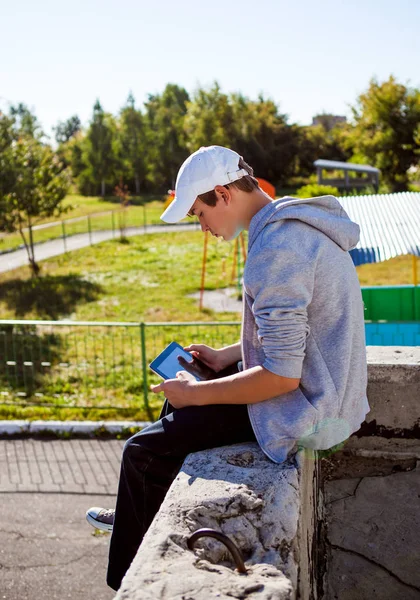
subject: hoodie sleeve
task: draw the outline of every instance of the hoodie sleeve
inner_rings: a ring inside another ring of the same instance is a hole
[[[258,331],[258,336],[266,357],[262,365],[268,370],[283,377],[300,378],[306,345],[306,339],[309,332],[307,309],[313,294],[316,258],[314,254],[313,241],[307,239],[308,229],[294,221],[295,225],[290,227],[290,222],[276,231],[274,235],[265,235],[259,248],[247,266],[247,292],[253,300],[252,309]]]

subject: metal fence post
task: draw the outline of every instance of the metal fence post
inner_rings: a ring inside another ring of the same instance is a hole
[[[148,401],[148,387],[147,368],[146,345],[146,326],[143,321],[140,325],[141,352],[142,367],[143,381],[143,386],[144,402],[146,410],[151,421],[153,421],[153,415],[150,409]]]
[[[88,222],[88,226],[89,238],[90,245],[92,245],[92,237],[91,224],[90,215],[88,215],[87,218]]]
[[[146,206],[145,202],[144,204],[143,202],[143,217],[144,229],[146,232],[147,226],[146,207]]]
[[[64,252],[67,253],[66,235],[65,226],[65,222],[66,221],[62,220],[62,234],[63,240]]]
[[[115,225],[114,212],[116,211],[112,211],[111,213],[112,217],[112,226],[113,238],[115,238]]]

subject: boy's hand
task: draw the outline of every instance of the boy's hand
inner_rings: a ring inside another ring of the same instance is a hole
[[[193,344],[183,348],[188,352],[189,352],[200,360],[216,372],[218,372],[224,368],[222,357],[220,351],[203,344]]]
[[[196,388],[197,382],[194,376],[185,371],[179,371],[176,375],[176,379],[169,379],[164,381],[158,385],[150,386],[151,392],[156,393],[163,392],[169,403],[176,409],[198,404],[197,399],[197,390]]]

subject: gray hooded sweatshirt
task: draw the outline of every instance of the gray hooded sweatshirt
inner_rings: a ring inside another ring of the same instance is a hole
[[[242,338],[242,351],[244,368],[261,365],[273,373],[290,378],[300,378],[299,389],[259,403],[248,405],[249,416],[259,444],[268,457],[278,463],[285,460],[289,451],[297,445],[318,449],[326,449],[343,441],[359,428],[369,410],[366,394],[367,376],[363,302],[356,272],[348,251],[357,245],[359,238],[359,226],[351,221],[337,199],[329,195],[310,199],[283,198],[266,205],[252,218],[249,230],[248,256],[244,272],[244,308]]]

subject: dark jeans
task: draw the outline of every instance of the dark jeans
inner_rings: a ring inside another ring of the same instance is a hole
[[[249,441],[256,441],[249,419],[246,405],[209,405],[201,407],[193,406],[174,411],[166,400],[160,419],[132,437],[125,444],[122,459],[114,525],[111,539],[107,580],[108,585],[115,590],[119,589],[121,582],[133,559],[147,530],[159,508],[172,482],[178,473],[186,456],[190,453],[215,447]]]

